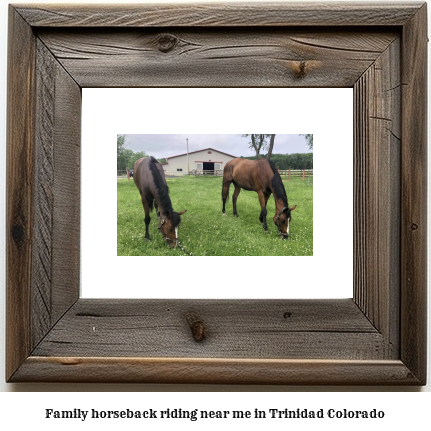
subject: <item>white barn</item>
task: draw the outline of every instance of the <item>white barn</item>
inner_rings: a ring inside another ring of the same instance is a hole
[[[164,171],[166,175],[187,175],[189,171],[197,170],[198,171],[216,171],[223,170],[227,162],[235,158],[235,156],[222,152],[212,148],[208,148],[200,150],[165,158],[167,162],[162,164]]]

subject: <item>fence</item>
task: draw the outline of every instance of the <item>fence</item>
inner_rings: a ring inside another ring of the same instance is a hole
[[[290,170],[279,170],[279,174],[283,177],[287,177],[288,181],[292,179],[302,179],[304,182],[307,179],[308,184],[312,185],[313,183],[313,171],[312,169],[302,170],[294,170],[288,169]]]
[[[279,170],[279,174],[283,177],[287,177],[288,181],[295,179],[302,179],[303,181],[307,181],[309,185],[313,185],[313,169],[303,170],[292,170]],[[195,170],[190,171],[189,175],[197,176],[206,175],[219,176],[223,176],[223,170]],[[117,173],[117,177],[122,178],[127,178],[127,170],[118,170]],[[175,172],[169,173],[170,172],[165,172],[165,176],[175,176],[179,173]]]
[[[198,176],[203,175],[222,176],[223,176],[223,170],[199,170],[195,169],[191,171],[190,170],[190,175]]]

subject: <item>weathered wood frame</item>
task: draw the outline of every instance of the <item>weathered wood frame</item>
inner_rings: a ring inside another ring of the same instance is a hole
[[[426,383],[426,144],[426,55],[427,33],[426,3],[399,4],[338,3],[318,4],[297,3],[169,5],[48,5],[10,6],[9,31],[7,150],[7,308],[6,377],[7,381],[235,383],[299,384],[363,384],[422,385]],[[354,157],[354,298],[342,300],[92,300],[79,298],[80,131],[81,87],[126,87],[191,86],[353,87],[355,104]]]

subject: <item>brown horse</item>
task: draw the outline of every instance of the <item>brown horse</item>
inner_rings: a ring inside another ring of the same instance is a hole
[[[266,205],[272,192],[275,200],[276,212],[273,218],[274,222],[278,228],[278,232],[283,239],[288,237],[291,218],[291,213],[297,206],[289,208],[285,189],[279,173],[272,162],[264,158],[256,160],[251,160],[239,158],[235,158],[227,163],[224,169],[222,195],[223,207],[222,211],[225,215],[225,204],[228,197],[230,184],[233,183],[235,187],[234,193],[232,198],[233,206],[233,214],[238,217],[236,206],[237,199],[241,189],[257,192],[261,208],[259,219],[266,233],[268,233],[268,229],[266,219],[267,214]]]
[[[185,210],[178,213],[173,210],[171,201],[169,195],[169,191],[164,174],[163,169],[159,162],[152,156],[147,158],[142,158],[136,161],[134,167],[133,179],[140,193],[143,207],[145,212],[145,224],[146,228],[145,235],[145,240],[149,242],[149,234],[148,227],[151,219],[149,213],[155,205],[158,220],[158,229],[171,247],[175,247],[178,242],[178,229],[181,219],[179,217],[187,211]]]

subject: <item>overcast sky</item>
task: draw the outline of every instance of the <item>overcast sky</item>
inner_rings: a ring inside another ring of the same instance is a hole
[[[144,151],[148,155],[158,158],[167,158],[187,152],[187,137],[188,139],[188,152],[196,151],[201,149],[210,148],[238,157],[243,156],[254,156],[256,152],[248,147],[249,138],[234,134],[210,134],[206,135],[200,134],[125,134],[125,147],[135,152]],[[273,154],[300,153],[307,153],[311,151],[306,143],[305,137],[297,134],[277,134],[275,140]],[[266,153],[266,151],[261,151],[261,153]]]

